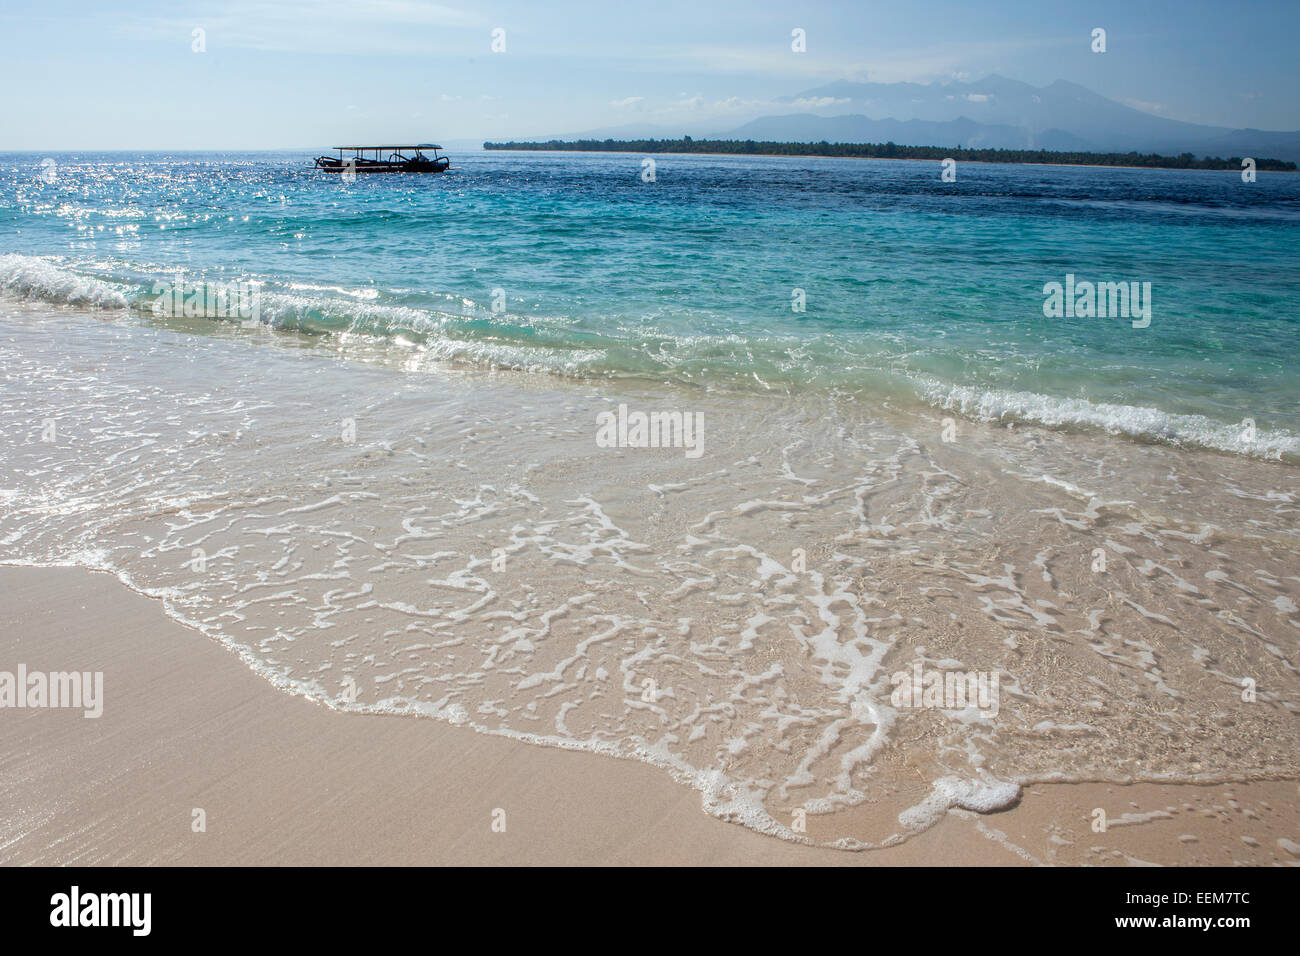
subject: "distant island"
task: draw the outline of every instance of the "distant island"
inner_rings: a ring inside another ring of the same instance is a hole
[[[1075,152],[1019,149],[973,149],[957,147],[908,146],[892,143],[866,144],[818,142],[772,142],[749,140],[697,140],[687,136],[677,140],[596,140],[484,143],[484,150],[728,154],[936,160],[950,159],[977,162],[1017,164],[1112,166],[1178,169],[1242,170],[1242,158],[1195,157],[1191,152],[1169,157],[1156,154]],[[1297,171],[1297,163],[1265,158],[1254,158],[1257,170]]]

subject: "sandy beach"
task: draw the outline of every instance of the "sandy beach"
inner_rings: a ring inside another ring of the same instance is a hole
[[[104,672],[104,711],[97,720],[68,709],[0,711],[0,864],[450,864],[775,865],[1300,864],[1295,781],[1213,785],[1035,785],[1008,811],[986,816],[957,811],[900,846],[865,853],[806,847],[761,835],[700,813],[700,796],[646,765],[494,738],[436,721],[341,713],[274,689],[218,644],[168,618],[159,602],[133,592],[106,574],[70,569],[2,567],[0,576],[0,662],[53,671],[74,666]],[[1095,807],[1108,808],[1108,832],[1091,831]],[[193,832],[195,807],[206,812],[206,832]],[[505,832],[493,832],[493,812],[505,810]]]

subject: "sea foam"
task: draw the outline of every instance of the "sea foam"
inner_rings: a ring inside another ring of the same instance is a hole
[[[0,256],[0,288],[15,298],[45,302],[52,304],[111,309],[125,309],[129,305],[126,295],[115,285],[78,273],[44,258],[11,254]]]
[[[1063,398],[1025,391],[1014,391],[953,384],[930,379],[917,381],[917,392],[930,404],[940,409],[955,411],[966,417],[987,422],[1027,422],[1058,428],[1087,427],[1139,439],[1222,451],[1262,458],[1300,458],[1300,437],[1285,429],[1255,431],[1253,436],[1244,424],[1227,424],[1205,416],[1170,413],[1156,408],[1090,401],[1078,398]]]

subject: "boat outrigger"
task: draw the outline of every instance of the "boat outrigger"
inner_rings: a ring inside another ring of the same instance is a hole
[[[450,169],[450,159],[439,154],[440,146],[433,144],[416,144],[412,145],[364,145],[331,147],[339,152],[338,157],[322,156],[315,160],[315,167],[327,172],[344,173],[367,173],[388,172],[411,173],[441,173]],[[425,150],[432,151],[432,156],[425,156]],[[348,158],[343,157],[345,152],[352,153]]]

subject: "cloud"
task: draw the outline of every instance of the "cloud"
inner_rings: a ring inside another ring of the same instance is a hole
[[[727,98],[715,101],[712,105],[712,110],[720,112],[735,112],[748,110],[765,109],[770,106],[771,100],[744,99],[737,96],[732,96]]]
[[[681,122],[698,123],[719,120],[734,122],[739,118],[777,111],[788,112],[792,104],[799,109],[825,108],[851,103],[849,98],[817,97],[798,100],[759,98],[748,98],[737,96],[710,99],[699,93],[691,94],[682,92],[676,100],[657,102],[638,96],[610,102],[612,107],[626,108],[630,105],[644,121],[666,124]]]
[[[935,43],[911,49],[885,46],[852,56],[798,54],[769,47],[723,47],[702,45],[656,49],[644,66],[664,70],[691,70],[708,73],[756,74],[834,80],[847,78],[860,81],[925,83],[987,73],[989,63],[1028,51],[1067,48],[1078,43],[1077,36],[1036,36],[993,41],[956,41]]]
[[[811,97],[797,98],[792,101],[792,105],[801,109],[822,109],[851,103],[852,99],[845,97],[835,97],[825,96],[823,97]]]
[[[1120,100],[1122,103],[1138,110],[1149,113],[1160,113],[1165,111],[1169,108],[1165,104],[1129,98]]]

